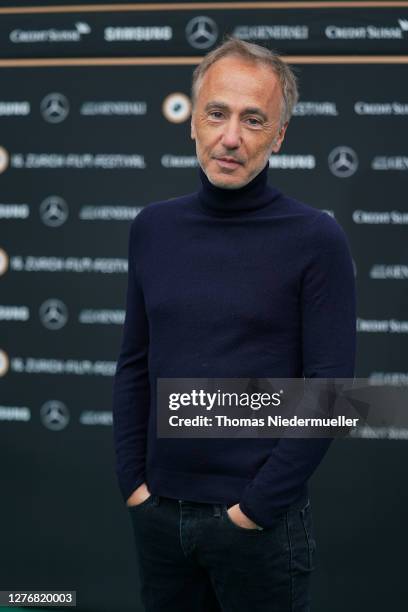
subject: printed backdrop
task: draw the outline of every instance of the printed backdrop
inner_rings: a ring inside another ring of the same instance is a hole
[[[128,234],[131,221],[147,203],[193,191],[198,187],[197,158],[189,133],[191,72],[202,56],[221,42],[225,32],[282,51],[299,76],[301,96],[280,153],[270,158],[269,182],[285,192],[333,215],[349,235],[358,291],[358,354],[356,375],[376,383],[408,384],[408,294],[407,122],[408,118],[408,2],[356,3],[256,3],[190,4],[101,6],[94,3],[36,7],[33,1],[0,6],[0,429],[2,472],[0,590],[77,590],[78,611],[139,611],[132,531],[115,481],[112,436],[111,390],[124,315]],[[391,431],[386,439],[336,440],[311,485],[319,556],[314,585],[315,612],[403,610],[408,593],[401,575],[405,510],[408,499],[405,485],[406,440],[395,440]]]

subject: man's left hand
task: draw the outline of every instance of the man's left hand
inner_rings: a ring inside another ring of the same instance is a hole
[[[227,509],[227,512],[232,521],[242,528],[253,529],[259,528],[259,526],[243,513],[240,508],[238,503]]]

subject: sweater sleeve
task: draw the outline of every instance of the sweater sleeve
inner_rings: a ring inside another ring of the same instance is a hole
[[[354,272],[347,238],[340,225],[326,213],[321,213],[313,222],[311,228],[304,234],[302,259],[306,262],[302,272],[300,298],[301,302],[303,374],[305,378],[354,378],[356,331],[356,304]],[[308,481],[327,451],[332,440],[328,438],[281,438],[273,449],[270,455],[244,491],[239,504],[241,509],[249,518],[262,527],[271,527],[277,515],[300,497]]]
[[[125,319],[122,334],[121,344],[114,377],[113,390],[113,433],[116,462],[116,472],[122,496],[125,502],[131,494],[145,479],[145,458],[150,396],[148,372],[148,346],[149,340],[148,325],[142,288],[136,270],[138,261],[137,252],[140,213],[131,223],[128,246],[128,270]]]

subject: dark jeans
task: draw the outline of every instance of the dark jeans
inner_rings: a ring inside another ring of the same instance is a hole
[[[294,505],[278,518],[274,527],[262,530],[242,528],[231,521],[224,505],[175,500],[153,494],[142,503],[128,508],[133,525],[141,586],[141,598],[147,612],[309,612],[309,589],[315,549],[310,502]]]

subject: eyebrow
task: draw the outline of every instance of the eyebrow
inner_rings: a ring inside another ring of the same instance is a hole
[[[267,117],[263,111],[258,107],[247,107],[240,113],[241,115],[248,114],[256,114],[263,118],[267,122]],[[219,108],[225,110],[230,110],[228,105],[220,101],[209,101],[205,107],[205,112],[214,108]]]

